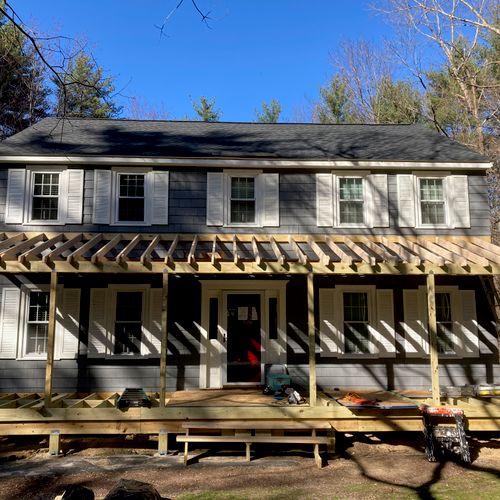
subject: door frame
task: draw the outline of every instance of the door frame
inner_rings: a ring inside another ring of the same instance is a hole
[[[227,295],[235,293],[248,294],[259,294],[261,299],[261,383],[263,382],[264,372],[264,365],[271,363],[286,364],[286,286],[289,280],[253,280],[200,280],[202,288],[200,338],[200,388],[221,388],[226,384],[227,376],[225,336],[227,336]],[[278,330],[276,339],[269,339],[269,313],[268,306],[270,298],[277,298]],[[218,298],[218,311],[217,338],[209,338],[210,307],[209,302],[211,298]],[[246,385],[245,381],[238,385]]]

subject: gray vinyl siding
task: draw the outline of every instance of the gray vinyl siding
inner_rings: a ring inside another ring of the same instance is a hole
[[[1,229],[9,231],[52,231],[81,232],[115,232],[130,233],[134,232],[155,233],[213,233],[215,228],[219,233],[268,233],[271,229],[266,227],[260,228],[210,227],[206,225],[207,189],[207,177],[205,171],[170,170],[169,205],[168,225],[139,226],[141,225],[120,226],[92,224],[92,219],[94,188],[94,169],[86,169],[84,180],[83,225],[72,224],[57,226],[44,226],[3,224]],[[390,226],[385,228],[342,228],[318,227],[316,221],[316,184],[315,173],[299,171],[280,171],[279,201],[280,215],[280,226],[271,228],[273,233],[290,234],[331,234],[332,230],[337,234],[359,234],[376,235],[391,234],[414,235],[450,235],[450,229],[421,229],[397,227],[397,176],[394,172],[388,175],[388,185]],[[453,235],[489,235],[490,231],[486,176],[474,174],[469,176],[469,197],[471,228],[453,230]],[[0,224],[5,220],[7,180],[7,170],[3,168],[0,172]]]

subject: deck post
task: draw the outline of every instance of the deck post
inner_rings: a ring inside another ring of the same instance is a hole
[[[166,387],[166,369],[167,347],[168,338],[167,319],[168,295],[168,283],[169,275],[165,270],[162,275],[162,299],[161,322],[161,341],[160,364],[160,399],[159,404],[161,408],[165,407]]]
[[[51,271],[49,301],[49,315],[48,330],[47,351],[47,355],[45,377],[45,385],[44,404],[46,408],[50,407],[52,402],[53,372],[54,360],[55,340],[56,318],[57,290],[58,275],[55,271]]]
[[[431,377],[432,395],[432,399],[433,405],[440,405],[439,369],[438,354],[437,329],[436,311],[435,290],[435,277],[432,272],[427,275],[427,299],[428,321],[430,356]]]
[[[314,277],[313,273],[308,273],[307,278],[307,292],[308,314],[308,336],[309,344],[308,342],[309,350],[309,406],[316,406],[317,402],[316,371],[316,350],[314,302]]]

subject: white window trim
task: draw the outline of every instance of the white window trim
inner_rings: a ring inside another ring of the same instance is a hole
[[[31,353],[26,355],[26,350],[28,330],[29,304],[30,292],[49,292],[49,285],[22,284],[21,289],[20,312],[19,324],[20,338],[18,344],[18,351],[16,359],[21,360],[47,360],[47,353],[43,353],[38,355]],[[58,285],[58,292],[62,291],[62,287]]]
[[[232,169],[223,171],[224,177],[224,227],[262,227],[262,198],[263,194],[259,180],[259,176],[263,173],[262,170],[236,170]],[[234,177],[253,177],[255,180],[254,186],[255,190],[255,221],[250,223],[234,223],[230,221],[231,207],[231,179]]]
[[[112,170],[112,178],[111,195],[112,199],[111,210],[111,226],[129,226],[133,225],[140,226],[148,226],[152,225],[152,194],[153,188],[152,184],[153,180],[152,175],[153,169],[149,167],[131,169],[126,167],[114,167]],[[144,175],[144,221],[118,221],[119,205],[119,179],[121,174],[130,175]]]
[[[369,220],[369,216],[371,209],[370,197],[368,191],[367,177],[370,172],[333,172],[334,178],[334,226],[341,228],[365,228],[370,227]],[[358,178],[362,179],[363,199],[363,223],[340,223],[340,179],[344,179],[346,178]]]
[[[340,295],[339,300],[340,309],[339,324],[342,337],[342,351],[338,353],[338,356],[347,359],[356,359],[379,358],[378,353],[374,351],[375,344],[373,331],[375,327],[377,320],[376,293],[376,285],[338,285],[335,288]],[[368,301],[368,329],[370,333],[370,353],[346,353],[345,350],[344,313],[344,307],[343,294],[347,292],[362,293],[367,293]]]
[[[47,168],[27,167],[27,178],[25,188],[25,198],[24,225],[64,225],[66,217],[67,195],[67,169],[61,167]],[[32,219],[34,177],[36,173],[59,174],[58,214],[57,220]]]
[[[108,318],[106,327],[108,332],[112,351],[105,354],[103,357],[115,359],[142,359],[150,357],[157,357],[150,354],[147,350],[145,344],[144,339],[148,338],[149,334],[151,317],[150,312],[150,285],[144,285],[140,284],[136,285],[121,284],[117,285],[108,285],[108,293],[110,293],[109,310]],[[114,354],[115,340],[116,307],[117,295],[120,292],[142,292],[142,306],[141,351],[139,354],[135,353],[125,354]]]
[[[451,203],[450,198],[451,194],[450,177],[450,172],[413,172],[414,178],[414,187],[416,210],[416,229],[434,229],[451,228],[452,226],[450,209]],[[444,204],[445,220],[445,224],[424,224],[422,221],[421,200],[420,191],[420,179],[442,179],[443,181]]]

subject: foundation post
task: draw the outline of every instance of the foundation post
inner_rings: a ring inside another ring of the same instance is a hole
[[[307,278],[307,292],[308,314],[308,324],[309,368],[309,406],[316,406],[317,402],[316,370],[316,346],[314,312],[314,277],[313,273],[308,273]]]
[[[427,275],[427,299],[428,321],[429,338],[430,358],[431,376],[432,398],[432,403],[436,406],[440,405],[439,367],[438,356],[437,327],[435,293],[435,277],[432,272]]]
[[[55,337],[56,321],[57,288],[58,278],[57,272],[53,271],[51,273],[50,285],[49,306],[48,339],[47,342],[47,355],[45,377],[44,404],[47,409],[51,406],[52,402],[53,375],[54,361]]]
[[[168,297],[168,284],[169,276],[166,270],[162,275],[162,299],[161,322],[161,342],[160,365],[160,399],[159,404],[161,408],[165,408],[166,388],[166,370],[167,350],[168,336],[167,319]]]

